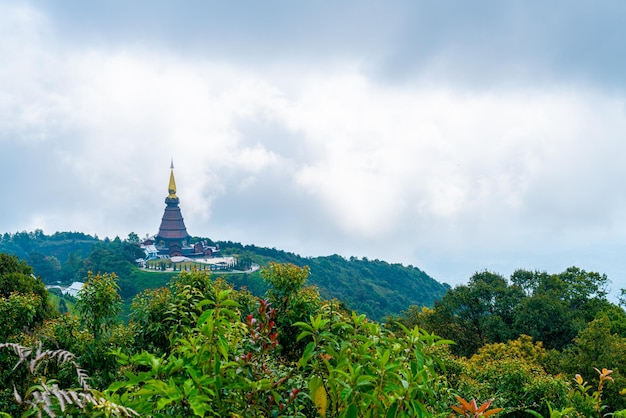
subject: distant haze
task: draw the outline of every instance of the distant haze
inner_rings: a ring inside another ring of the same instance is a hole
[[[539,2],[365,1],[317,2],[119,1],[41,1],[0,1],[0,168],[3,180],[0,231],[79,231],[104,237],[156,234],[163,211],[172,156],[183,216],[190,234],[277,248],[307,256],[337,254],[413,264],[443,283],[463,283],[476,271],[487,269],[509,276],[517,267],[559,272],[572,265],[608,274],[615,290],[626,286],[626,121],[625,102],[626,72],[626,3],[569,1]]]

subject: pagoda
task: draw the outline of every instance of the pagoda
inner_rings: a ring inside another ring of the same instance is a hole
[[[166,205],[158,233],[155,238],[159,252],[174,257],[183,255],[183,248],[187,246],[187,242],[190,237],[186,229],[179,205],[179,199],[176,194],[176,185],[173,171],[174,167],[172,158],[170,169],[170,176],[168,188],[169,193],[165,200]]]

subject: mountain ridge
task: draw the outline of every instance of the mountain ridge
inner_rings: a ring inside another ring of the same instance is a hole
[[[348,307],[377,320],[382,320],[389,315],[401,313],[412,305],[431,306],[446,293],[450,286],[439,282],[417,267],[391,264],[383,260],[352,257],[348,258],[335,254],[326,256],[304,257],[291,252],[229,241],[216,241],[223,255],[236,255],[241,265],[253,263],[265,266],[271,262],[290,263],[300,266],[310,266],[308,284],[316,286],[324,298],[340,300]],[[25,259],[46,283],[77,280],[88,271],[114,272],[119,276],[123,298],[128,299],[144,288],[160,285],[158,281],[153,284],[141,283],[144,277],[133,264],[136,251],[132,251],[132,232],[126,240],[93,237],[80,232],[56,232],[52,235],[46,235],[40,230],[30,232],[6,233],[0,237],[0,251]],[[238,287],[247,287],[256,295],[262,295],[267,287],[260,274],[256,272],[251,274],[229,274],[225,279]],[[207,240],[211,239],[195,237],[192,240]]]

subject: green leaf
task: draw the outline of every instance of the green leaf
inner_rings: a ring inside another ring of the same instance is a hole
[[[129,382],[127,381],[118,381],[111,384],[110,384],[107,390],[111,392],[114,392],[129,385]]]
[[[157,402],[156,410],[160,410],[162,409],[166,406],[176,401],[178,399],[168,398],[160,398]]]
[[[226,299],[221,302],[220,305],[226,307],[239,307],[239,303],[237,301],[230,299]]]
[[[389,360],[390,356],[390,350],[388,349],[386,349],[383,354],[380,362],[381,366],[381,367],[385,367],[385,366]]]
[[[360,375],[356,380],[356,386],[362,386],[369,385],[377,379],[373,376],[365,375]]]
[[[301,358],[298,362],[298,366],[301,367],[305,367],[308,362],[313,355],[314,350],[315,348],[315,344],[314,342],[310,342],[306,346]]]
[[[296,341],[298,342],[302,339],[310,335],[312,335],[314,334],[310,331],[305,331],[307,330],[303,331],[297,336]]]
[[[535,417],[539,418],[543,418],[543,416],[539,413],[533,410],[528,409],[524,411],[534,416]]]
[[[229,342],[225,340],[223,336],[219,335],[221,336],[218,339],[217,344],[218,348],[224,359],[228,359],[228,355],[230,346]]]
[[[207,305],[214,305],[214,303],[213,301],[208,299],[201,300],[203,301],[198,302],[197,307],[200,308],[201,308]]]
[[[357,404],[351,403],[353,404],[350,404],[347,410],[346,415],[347,418],[357,418],[358,416],[358,409],[356,405]]]
[[[308,324],[304,322],[298,321],[300,322],[295,322],[293,325],[304,329],[313,333],[314,331],[313,327],[312,327]]]
[[[386,413],[385,418],[395,418],[398,407],[398,405],[397,401],[394,401],[390,406]]]
[[[204,396],[195,396],[189,399],[189,404],[195,415],[203,417],[207,415],[207,413],[212,413],[213,411],[211,407],[211,401],[208,397]],[[209,414],[212,415],[214,414]]]
[[[342,401],[348,400],[352,393],[353,392],[351,387],[347,387],[341,391],[340,396],[339,396]]]
[[[207,310],[203,312],[198,319],[197,326],[199,327],[201,326],[211,318],[214,312],[214,310]]]

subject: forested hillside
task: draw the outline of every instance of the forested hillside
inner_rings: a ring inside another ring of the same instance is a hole
[[[99,242],[98,238],[79,232],[57,232],[51,235],[44,234],[42,230],[36,230],[32,232],[18,232],[13,234],[5,233],[0,237],[0,252],[14,255],[29,262],[36,274],[42,277],[46,283],[53,283],[57,281],[66,282],[74,280],[82,259],[90,254],[95,243]]]
[[[449,286],[438,282],[417,267],[392,264],[379,260],[358,259],[354,257],[347,259],[337,255],[304,258],[292,253],[278,250],[229,242],[218,242],[223,253],[230,254],[238,254],[244,262],[254,262],[260,265],[266,265],[270,262],[292,263],[299,266],[309,266],[310,270],[309,283],[318,287],[322,296],[326,298],[337,298],[351,308],[366,314],[371,318],[380,320],[390,314],[399,313],[411,305],[430,306],[444,295]]]
[[[411,305],[430,306],[444,295],[448,286],[438,282],[416,267],[387,263],[383,261],[352,258],[346,259],[337,255],[306,258],[284,251],[224,241],[220,241],[221,254],[236,256],[242,269],[253,263],[266,267],[270,262],[291,263],[300,266],[310,266],[309,283],[318,286],[322,296],[329,299],[336,298],[350,308],[366,314],[371,318],[381,320],[388,315],[400,313]],[[143,256],[143,252],[137,247],[138,236],[131,232],[128,238],[101,239],[77,232],[58,232],[49,236],[38,230],[28,233],[4,234],[0,240],[0,251],[18,256],[29,263],[46,284],[61,282],[83,281],[89,271],[115,273],[118,277],[122,296],[127,302],[142,289],[161,286],[168,282],[172,274],[164,273],[143,274],[134,264],[134,260]],[[250,274],[229,274],[224,277],[239,288],[245,287],[259,296],[267,290],[267,286],[258,273]],[[197,241],[212,241],[207,238],[195,237]],[[154,274],[162,274],[161,280]]]

